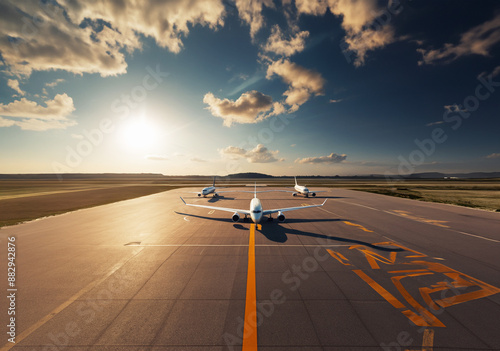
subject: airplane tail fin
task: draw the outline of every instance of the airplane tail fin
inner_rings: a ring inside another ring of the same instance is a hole
[[[295,185],[297,185],[297,183],[296,176],[294,176],[295,181]]]
[[[255,181],[254,194],[254,198],[256,198],[257,197],[256,192],[257,194],[256,189],[256,183]]]
[[[215,181],[216,177],[214,175],[213,182],[213,187],[215,187]]]

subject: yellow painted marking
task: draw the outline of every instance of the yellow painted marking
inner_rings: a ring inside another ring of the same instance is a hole
[[[347,221],[343,221],[343,223],[344,223],[351,226],[357,227],[362,230],[366,232],[374,232],[371,230],[367,229],[363,226],[359,224],[357,224]]]
[[[442,223],[448,223],[448,221],[437,220],[422,218],[424,217],[419,217],[411,214],[407,211],[398,210],[394,210],[393,212],[398,215],[410,219],[417,221],[422,222],[441,227],[445,228],[449,228],[450,227]]]
[[[252,351],[257,350],[257,323],[256,300],[256,290],[255,267],[255,224],[252,223],[250,227],[248,254],[247,284],[246,291],[245,316],[242,351]],[[257,229],[261,229],[260,224]]]
[[[118,270],[131,259],[139,253],[143,249],[141,248],[136,251],[131,257],[127,257],[118,262],[106,275],[99,279],[92,282],[83,288],[71,297],[66,301],[57,307],[48,314],[39,320],[34,324],[20,334],[16,336],[16,343],[11,343],[9,342],[2,347],[0,351],[6,351],[17,345],[31,334],[53,318],[71,304],[79,298],[85,294],[90,291],[104,281]]]
[[[344,265],[350,265],[352,264],[348,263],[348,259],[344,256],[338,252],[333,251],[329,249],[327,249],[327,252],[334,258]]]
[[[420,315],[424,320],[426,324],[416,324],[420,326],[445,327],[445,325],[431,313],[417,302],[408,292],[403,286],[400,280],[407,277],[413,277],[425,275],[433,275],[433,272],[421,273],[417,273],[404,275],[403,276],[391,277],[392,282],[396,287],[400,293],[405,299]]]
[[[385,299],[394,307],[398,309],[404,308],[405,306],[396,298],[389,292],[362,271],[360,270],[353,270],[355,273],[367,283],[378,293]]]
[[[411,349],[407,349],[404,351],[433,351],[434,331],[433,329],[428,329],[427,327],[424,331],[423,335],[422,348],[419,350]]]
[[[209,215],[213,214],[215,211],[216,210],[212,210],[208,212]]]
[[[405,308],[404,304],[400,302],[397,298],[376,282],[362,271],[360,270],[352,270],[368,284],[394,307],[398,309],[402,309]],[[400,311],[417,326],[436,326],[443,327],[445,326],[430,313],[426,310],[422,308],[417,311],[424,315],[423,317],[408,309]]]

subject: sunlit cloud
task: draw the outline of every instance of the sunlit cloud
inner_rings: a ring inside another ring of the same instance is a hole
[[[150,2],[146,7],[142,1],[112,2],[90,2],[67,0],[61,0],[57,3],[28,1],[20,2],[1,2],[0,7],[0,48],[3,59],[11,75],[28,76],[34,71],[63,70],[77,74],[88,73],[99,73],[102,77],[126,73],[127,66],[123,50],[130,52],[142,48],[141,40],[142,36],[153,38],[160,47],[168,48],[172,52],[177,53],[183,48],[182,37],[188,36],[190,26],[200,24],[214,29],[223,24],[224,6],[220,0],[208,1],[204,0],[156,2]]]
[[[12,79],[8,79],[7,84],[10,88],[17,92],[19,95],[24,96],[25,94],[25,93],[21,88],[20,90],[19,82],[18,80]]]
[[[342,99],[331,99],[330,98],[329,103],[338,103],[344,100]]]
[[[271,30],[271,34],[266,42],[262,48],[264,51],[287,57],[294,55],[296,53],[303,51],[305,47],[305,40],[309,35],[309,31],[300,31],[290,34],[287,39],[280,29],[279,25],[274,25]]]
[[[235,3],[238,10],[239,16],[246,24],[250,25],[250,35],[253,40],[257,33],[264,25],[264,18],[262,14],[263,7],[274,8],[273,0],[236,0]]]
[[[234,123],[256,123],[261,121],[266,118],[265,112],[269,111],[273,106],[271,97],[254,90],[242,94],[237,100],[223,99],[216,98],[212,93],[207,93],[204,97],[203,102],[209,106],[207,107],[214,116],[222,118],[224,120],[223,125],[229,127]]]
[[[164,155],[159,155],[149,154],[151,155],[146,155],[146,157],[144,157],[148,160],[158,161],[162,161],[169,160],[167,159],[169,158]]]
[[[486,158],[491,159],[495,159],[500,158],[500,153],[493,153],[487,156],[486,157]]]
[[[340,163],[346,160],[347,156],[344,154],[340,155],[333,153],[327,156],[311,157],[310,157],[299,159],[301,158],[295,159],[295,163],[306,164],[328,163],[332,164],[335,163]]]
[[[356,56],[354,63],[355,66],[362,66],[365,62],[366,56],[368,52],[384,47],[392,42],[396,41],[393,28],[388,24],[382,25],[376,21],[382,10],[378,5],[376,0],[340,0],[320,1],[296,0],[296,6],[298,14],[305,14],[319,16],[324,15],[328,8],[335,15],[342,18],[342,26],[346,33],[344,40],[348,50],[352,51]]]
[[[449,63],[461,57],[473,54],[484,56],[489,56],[493,46],[500,42],[500,12],[494,18],[488,21],[474,27],[462,34],[461,34],[459,44],[446,43],[443,47],[436,49],[416,49],[422,55],[422,59],[419,63],[419,65],[428,64]]]
[[[58,78],[51,82],[45,84],[45,87],[49,87],[52,88],[59,84],[60,83],[64,82],[65,80],[61,78]]]
[[[207,162],[207,161],[198,157],[193,157],[189,160],[192,162],[198,162],[202,163]]]
[[[276,158],[279,152],[278,150],[272,151],[267,148],[262,144],[258,144],[254,149],[248,150],[238,147],[233,146],[229,146],[223,149],[218,150],[221,155],[228,158],[233,159],[237,159],[244,158],[250,163],[268,163],[275,162],[284,161],[284,158]]]
[[[73,99],[66,94],[58,94],[51,100],[44,101],[46,106],[40,105],[36,102],[23,98],[7,104],[0,104],[0,118],[2,118],[0,126],[6,127],[15,125],[20,127],[24,130],[42,131],[50,129],[63,129],[76,124],[76,121],[67,119],[75,109],[73,103]]]
[[[425,126],[427,127],[437,125],[442,124],[445,122],[441,120],[440,121],[430,122],[432,123],[427,123]]]
[[[309,99],[312,94],[317,95],[322,95],[325,82],[320,73],[305,68],[286,59],[283,59],[273,62],[268,66],[266,78],[271,79],[273,75],[278,75],[290,87],[282,94],[286,96],[285,103],[290,106],[291,106],[289,112],[294,112]]]

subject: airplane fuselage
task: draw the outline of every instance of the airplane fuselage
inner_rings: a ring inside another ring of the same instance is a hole
[[[294,185],[296,186],[294,188],[296,192],[306,196],[307,198],[309,195],[309,191],[307,187],[298,185]]]
[[[260,199],[259,199],[255,197],[251,200],[250,207],[250,216],[253,222],[257,224],[261,221],[262,217],[262,205]]]
[[[205,196],[204,197],[209,194],[214,193],[216,189],[214,186],[210,186],[212,187],[206,187],[202,189],[201,195]]]

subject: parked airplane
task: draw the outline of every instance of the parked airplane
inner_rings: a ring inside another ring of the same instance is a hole
[[[297,182],[296,177],[294,177],[295,179],[295,187],[294,185],[295,192],[291,191],[287,191],[293,193],[293,196],[298,196],[296,195],[301,194],[305,196],[305,197],[309,197],[310,194],[313,197],[315,197],[317,192],[326,192],[324,191],[311,191],[305,186],[298,185]]]
[[[201,196],[205,197],[210,194],[213,194],[213,197],[218,197],[218,193],[216,191],[217,188],[215,186],[215,176],[213,179],[213,185],[202,189],[201,192],[195,192],[200,198]]]
[[[232,219],[235,222],[239,221],[241,215],[245,215],[244,219],[245,221],[249,215],[252,220],[256,224],[260,222],[263,216],[270,215],[267,221],[272,221],[273,219],[271,215],[274,213],[278,213],[277,218],[279,222],[284,222],[286,218],[283,212],[323,206],[326,203],[327,199],[321,204],[305,206],[293,207],[269,210],[263,210],[261,202],[257,197],[257,192],[255,186],[254,197],[251,201],[249,210],[238,209],[234,209],[222,207],[218,207],[205,205],[191,204],[186,203],[181,196],[181,199],[185,205],[196,207],[204,208],[208,208],[213,210],[217,210],[229,212],[233,212]]]

